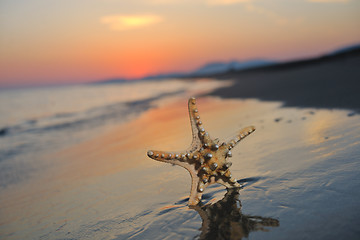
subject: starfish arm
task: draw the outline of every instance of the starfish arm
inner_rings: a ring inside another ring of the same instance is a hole
[[[187,162],[189,158],[189,155],[192,159],[192,155],[188,153],[189,154],[181,153],[173,153],[161,151],[151,150],[150,149],[147,153],[148,156],[153,159],[159,161],[173,164],[178,165],[187,169],[191,176],[192,181],[191,184],[191,189],[189,199],[189,205],[194,205],[198,204],[201,199],[202,195],[202,191],[199,191],[199,184],[200,180],[195,169],[194,165],[191,165]]]
[[[197,177],[197,173],[195,169],[195,165],[189,164],[189,161],[194,161],[194,157],[193,154],[188,153],[184,152],[179,153],[169,152],[159,151],[153,150],[149,150],[147,153],[148,156],[153,159],[157,161],[168,163],[180,166],[188,170],[192,178]]]
[[[173,152],[169,152],[153,150],[149,150],[147,153],[148,156],[153,159],[158,161],[165,162],[173,164],[181,165],[178,163],[183,163],[187,161],[188,156],[186,152],[179,153]]]
[[[237,179],[232,178],[224,179],[226,178],[221,178],[217,180],[217,183],[221,184],[227,188],[229,189],[234,188],[239,188],[242,186],[235,180]]]
[[[196,173],[197,172],[190,172],[192,181],[191,185],[191,189],[189,199],[189,204],[190,206],[194,206],[198,204],[201,200],[203,192],[204,191],[199,191],[199,178]]]
[[[208,186],[216,183],[216,181],[214,177],[210,177],[209,181],[204,182],[198,175],[196,171],[193,172],[190,172],[192,178],[191,193],[190,191],[189,204],[190,206],[194,206],[198,204],[201,200],[203,193],[206,187],[208,187]]]
[[[201,136],[205,135],[205,131],[203,127],[200,125],[202,125],[196,104],[196,99],[193,97],[189,99],[188,104],[188,109],[191,126],[192,132],[192,142],[188,150],[188,151],[193,152],[200,148],[202,140],[198,137]]]
[[[255,127],[253,126],[248,126],[250,127],[243,128],[239,133],[235,135],[235,137],[227,143],[226,144],[226,145],[229,150],[239,143],[242,140],[249,135],[255,131]]]

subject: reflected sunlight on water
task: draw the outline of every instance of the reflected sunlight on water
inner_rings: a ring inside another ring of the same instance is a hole
[[[55,161],[41,161],[43,154],[49,154],[74,145],[78,143],[95,137],[102,133],[138,117],[147,110],[193,94],[203,94],[219,86],[220,82],[203,79],[196,81],[182,81],[178,80],[134,82],[121,84],[95,85],[85,85],[44,88],[16,89],[0,92],[0,189],[36,176],[41,174],[39,169],[43,170],[52,166]],[[230,85],[230,81],[223,81],[221,85]]]

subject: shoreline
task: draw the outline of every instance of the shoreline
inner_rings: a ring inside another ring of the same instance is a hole
[[[210,76],[208,77],[220,80],[229,79],[234,80],[234,86],[219,88],[206,95],[211,96],[218,96],[222,98],[239,98],[243,99],[254,98],[264,101],[279,101],[284,102],[283,106],[306,108],[306,107],[320,109],[318,108],[333,109],[345,109],[353,111],[358,114],[360,113],[360,53],[348,56],[325,61],[320,59],[312,64],[295,64],[285,65],[281,67],[273,66],[241,72],[231,72]]]

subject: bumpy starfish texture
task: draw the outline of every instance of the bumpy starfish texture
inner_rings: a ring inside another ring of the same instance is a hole
[[[195,98],[190,98],[188,102],[188,108],[192,131],[192,142],[189,148],[182,152],[169,152],[150,150],[146,153],[149,157],[155,160],[169,163],[181,166],[188,170],[191,176],[192,180],[191,190],[189,200],[189,205],[197,205],[201,200],[202,195],[206,187],[215,183],[219,183],[223,185],[227,188],[238,188],[242,186],[233,178],[229,169],[232,164],[227,158],[232,157],[231,149],[239,142],[255,130],[255,127],[251,126],[243,129],[231,140],[229,142],[220,144],[218,139],[211,139],[209,135],[205,130],[199,116]]]

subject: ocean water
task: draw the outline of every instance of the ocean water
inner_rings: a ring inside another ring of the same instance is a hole
[[[1,104],[1,140],[0,239],[262,239],[359,239],[360,189],[360,116],[351,114],[346,110],[294,108],[283,108],[279,102],[264,102],[253,99],[242,99],[228,100],[204,96],[207,92],[232,82],[220,82],[205,80],[196,82],[172,80],[119,85],[89,85],[4,91],[0,92]],[[226,140],[237,130],[245,126],[254,125],[258,129],[232,150],[232,174],[245,186],[241,189],[227,190],[218,184],[205,189],[202,204],[189,208],[187,204],[190,185],[190,176],[183,168],[151,160],[145,155],[148,149],[176,151],[181,146],[187,147],[191,140],[191,133],[187,116],[187,98],[191,96],[198,96],[198,109],[205,127],[211,136]],[[55,169],[48,174],[42,173],[55,164]],[[71,162],[58,167],[56,161]],[[50,176],[36,179],[41,174]],[[117,128],[122,125],[132,129]]]
[[[165,81],[152,81],[115,84],[90,84],[55,87],[47,87],[0,90],[0,189],[28,178],[35,174],[45,166],[43,161],[38,161],[43,155],[57,151],[90,138],[113,127],[135,118],[145,111],[159,105],[159,100],[173,97],[191,92],[207,92],[220,84],[213,81],[205,80],[194,83],[172,79]]]

